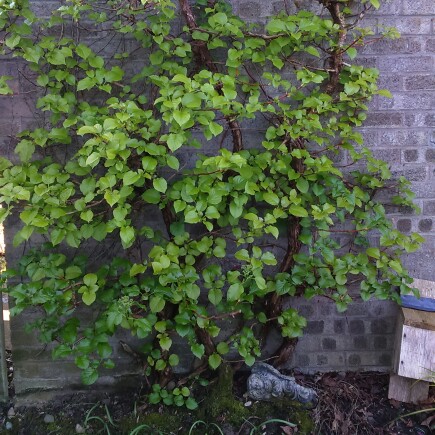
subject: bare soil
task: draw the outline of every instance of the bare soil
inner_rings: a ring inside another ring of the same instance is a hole
[[[130,434],[134,435],[141,434],[279,434],[290,435],[307,433],[299,423],[296,412],[290,409],[277,411],[277,415],[257,416],[255,406],[244,397],[247,375],[242,373],[234,376],[233,397],[241,402],[253,414],[236,424],[226,410],[208,421],[208,416],[200,413],[212,391],[213,381],[208,388],[194,392],[199,404],[199,411],[188,411],[183,408],[147,405],[142,391],[118,395],[105,395],[97,398],[82,394],[60,397],[56,400],[38,407],[17,407],[11,402],[2,408],[0,418],[0,434],[41,435],[55,434],[64,435],[81,433],[115,435]],[[298,382],[317,390],[320,399],[317,408],[306,411],[313,428],[309,433],[327,435],[385,434],[390,435],[426,435],[435,433],[435,390],[431,390],[429,399],[417,405],[405,404],[388,399],[388,375],[376,373],[328,373],[311,376],[296,374]]]

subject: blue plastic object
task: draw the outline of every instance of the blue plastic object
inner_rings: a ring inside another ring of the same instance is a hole
[[[435,299],[428,298],[422,297],[418,298],[412,295],[401,295],[402,306],[406,308],[410,308],[423,311],[431,312],[435,312]]]

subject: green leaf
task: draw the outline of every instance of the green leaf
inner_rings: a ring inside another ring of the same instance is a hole
[[[263,195],[263,199],[269,204],[275,206],[279,205],[280,199],[279,201],[279,197],[274,193],[270,192],[265,192]]]
[[[200,218],[197,211],[195,210],[189,210],[185,215],[185,222],[188,223],[195,224],[193,223],[198,223],[200,220]]]
[[[227,295],[227,300],[230,301],[235,301],[239,300],[244,291],[243,285],[239,282],[233,284],[228,288]]]
[[[192,38],[195,40],[208,41],[209,37],[209,35],[208,33],[196,30],[193,32],[192,33]]]
[[[389,90],[385,89],[378,90],[377,94],[385,97],[388,98],[393,98],[393,96]]]
[[[138,172],[131,171],[129,171],[125,173],[123,177],[123,181],[124,185],[131,185],[137,182],[140,178],[140,174],[136,173]]]
[[[201,97],[198,93],[190,92],[192,93],[185,94],[182,99],[182,103],[184,107],[191,108],[197,108],[201,107],[202,101]]]
[[[21,161],[24,162],[28,162],[31,158],[35,150],[35,144],[32,142],[28,140],[21,140],[17,145],[15,149],[15,153],[19,155]]]
[[[380,4],[379,0],[370,0],[370,3],[377,9],[379,9],[380,5]]]
[[[200,359],[202,358],[205,352],[205,348],[204,345],[196,343],[191,345],[191,350],[194,356]]]
[[[97,370],[91,367],[87,367],[81,374],[81,376],[82,382],[86,385],[90,385],[94,383],[95,383],[99,376]]]
[[[81,355],[75,358],[75,363],[78,368],[83,369],[87,369],[89,366],[90,362],[88,357],[86,356]]]
[[[184,405],[185,403],[186,408],[190,410],[194,410],[198,408],[198,404],[194,398],[190,397],[188,397],[185,402]]]
[[[179,359],[178,355],[175,354],[171,354],[169,357],[168,361],[170,365],[171,366],[173,367],[178,365],[179,363]]]
[[[245,249],[244,249],[237,251],[235,254],[235,258],[242,261],[248,261],[250,260],[250,256],[247,250]]]
[[[316,57],[320,57],[320,53],[319,52],[316,48],[312,46],[309,46],[305,48],[305,51],[310,54]]]
[[[97,275],[92,273],[88,273],[90,274],[86,274],[83,279],[84,284],[89,287],[94,285],[97,283],[98,279]]]
[[[237,204],[233,201],[231,201],[229,209],[230,209],[230,213],[233,217],[237,219],[238,218],[242,215],[243,211],[244,210],[242,205]]]
[[[218,368],[222,361],[222,359],[220,355],[216,353],[213,353],[213,354],[209,356],[208,361],[210,367],[214,370]]]
[[[71,266],[65,269],[65,279],[69,280],[74,279],[80,276],[81,276],[82,272],[81,268],[77,266]]]
[[[157,178],[153,180],[153,186],[156,191],[163,193],[165,193],[167,189],[167,181],[163,178]]]
[[[170,168],[175,170],[178,171],[180,164],[179,160],[174,156],[172,155],[168,155],[166,158],[167,164]]]
[[[301,177],[297,180],[296,185],[298,189],[301,193],[307,193],[309,189],[309,183],[306,179]]]
[[[225,342],[221,342],[217,345],[216,350],[217,350],[219,354],[223,355],[228,353],[229,351],[229,347],[227,343]]]
[[[380,258],[380,252],[378,248],[369,248],[366,250],[366,254],[371,257],[378,259]]]
[[[92,168],[96,166],[98,163],[101,157],[100,153],[96,152],[92,152],[87,158],[86,161],[86,165],[91,166]]]
[[[149,304],[151,312],[156,313],[161,312],[163,309],[165,305],[165,300],[159,296],[152,296]]]
[[[166,335],[161,335],[163,336],[159,339],[159,343],[162,349],[166,351],[169,350],[172,345],[172,339]]]
[[[195,300],[196,300],[199,298],[200,294],[200,287],[194,284],[188,284],[186,289],[186,293],[189,298]]]
[[[347,82],[349,83],[345,83],[344,90],[347,95],[353,95],[357,93],[360,89],[360,85],[357,84],[353,82]]]
[[[96,297],[96,293],[92,291],[84,291],[82,295],[82,299],[85,304],[89,306],[89,305],[93,304],[94,301],[95,303]]]
[[[55,51],[51,51],[47,56],[47,61],[53,65],[64,65],[66,64],[65,59],[65,55],[59,50],[53,50]]]
[[[221,302],[223,297],[222,292],[220,289],[214,288],[212,289],[210,289],[208,293],[208,298],[211,303],[216,306],[217,305]]]
[[[112,353],[112,347],[107,343],[99,343],[97,347],[98,355],[102,358],[108,358]]]
[[[180,148],[183,145],[185,138],[183,134],[177,134],[171,133],[168,135],[167,142],[168,148],[173,152]]]
[[[161,199],[161,195],[160,194],[157,190],[153,189],[148,189],[143,193],[142,198],[147,202],[151,204],[157,204],[159,203]]]
[[[221,246],[216,246],[213,250],[213,255],[218,258],[225,258],[226,254],[226,250],[225,247]]]
[[[77,91],[88,90],[94,87],[96,83],[96,79],[91,77],[86,77],[78,82],[77,87]]]
[[[189,111],[184,109],[182,110],[175,110],[173,113],[173,117],[176,122],[182,127],[184,125],[189,121],[191,116]]]
[[[120,239],[121,237],[122,246],[126,249],[132,245],[135,239],[135,231],[133,227],[129,226],[122,226],[120,230]]]
[[[76,46],[76,51],[77,55],[86,60],[91,54],[92,52],[92,50],[84,44],[80,44]]]
[[[141,274],[145,272],[147,268],[146,265],[142,264],[138,264],[136,263],[131,266],[130,271],[129,273],[131,277],[137,275],[137,274]]]
[[[347,276],[344,274],[337,274],[335,278],[337,283],[337,284],[342,285],[346,284],[347,280]]]
[[[89,57],[88,61],[91,67],[99,69],[104,67],[104,61],[103,57],[99,56],[91,56],[93,57]]]
[[[223,127],[219,124],[215,122],[212,121],[208,126],[209,129],[211,133],[215,136],[217,136],[223,132]]]
[[[308,215],[308,213],[306,209],[300,206],[292,204],[289,208],[288,210],[291,215],[298,217],[307,217]]]
[[[353,47],[349,47],[346,52],[350,59],[354,59],[357,55],[357,50]]]
[[[396,260],[390,260],[388,264],[393,270],[400,274],[403,272],[403,269],[401,264],[400,261]]]

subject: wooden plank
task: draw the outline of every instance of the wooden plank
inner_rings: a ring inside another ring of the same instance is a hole
[[[428,398],[429,388],[429,382],[421,381],[400,376],[393,374],[390,377],[388,396],[389,399],[393,399],[401,402],[412,403],[417,403]]]
[[[435,313],[407,308],[402,308],[404,319],[404,324],[410,326],[421,329],[425,329],[435,331]]]
[[[392,366],[393,372],[397,374],[399,369],[401,355],[401,342],[403,331],[403,327],[404,319],[403,310],[400,310],[398,316],[396,323],[394,353],[393,352]]]
[[[400,347],[400,359],[396,373],[401,376],[414,379],[429,380],[433,379],[435,371],[435,331],[417,328],[407,325],[403,325]]]

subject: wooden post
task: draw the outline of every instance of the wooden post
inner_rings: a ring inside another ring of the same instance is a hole
[[[413,379],[408,378],[393,374],[391,374],[390,377],[388,396],[389,399],[393,399],[401,402],[412,403],[417,403],[427,398],[428,396],[430,382]]]

